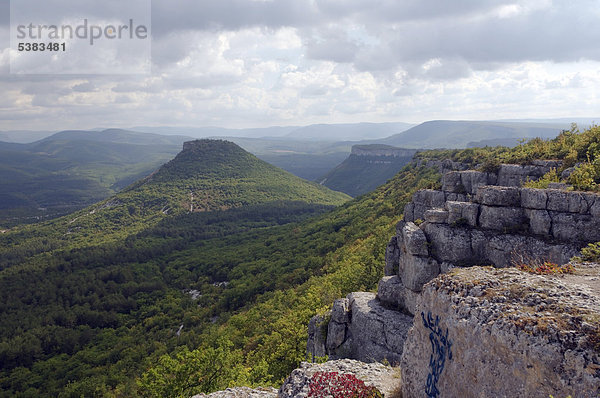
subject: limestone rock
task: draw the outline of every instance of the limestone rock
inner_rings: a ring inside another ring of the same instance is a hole
[[[416,307],[417,297],[419,296],[419,292],[414,291],[404,286],[399,276],[390,276],[382,278],[379,282],[378,287],[377,297],[383,305],[387,308],[404,312],[413,315]]]
[[[547,236],[551,235],[552,220],[547,210],[524,209],[525,215],[529,222],[530,230],[533,234]]]
[[[507,232],[527,232],[528,226],[524,217],[524,212],[522,208],[518,207],[500,207],[480,205],[479,225],[481,228]]]
[[[403,225],[402,231],[402,246],[406,252],[411,255],[420,256],[428,256],[427,240],[422,230],[412,222],[408,222]]]
[[[478,267],[471,267],[442,275],[426,285],[419,300],[414,325],[407,337],[401,363],[404,397],[521,397],[546,398],[550,396],[579,398],[600,396],[600,354],[596,347],[598,339],[600,302],[599,293],[579,284],[569,283],[569,279],[528,274],[514,269],[503,270]]]
[[[274,398],[278,397],[278,390],[274,388],[265,388],[261,387],[253,389],[246,387],[236,387],[234,388],[229,388],[223,391],[220,391],[209,394],[203,394],[195,395],[191,398],[199,398],[203,397],[212,398]]]
[[[479,205],[475,203],[451,201],[446,201],[446,208],[448,211],[447,224],[457,224],[468,225],[474,227],[476,227],[478,223],[479,209]]]
[[[525,208],[534,209],[538,209],[545,210],[547,207],[548,196],[547,195],[547,191],[543,189],[527,188],[523,188],[521,191],[521,207]]]
[[[315,315],[310,319],[308,327],[307,352],[307,358],[312,360],[316,357],[323,357],[327,354],[325,345],[326,343],[326,336],[324,332],[327,325],[325,324],[326,320],[323,316],[319,315]]]
[[[515,187],[484,186],[483,186],[478,189],[478,190],[475,196],[474,201],[481,204],[493,206],[504,206],[508,207],[510,206],[515,207],[521,205],[520,190]]]
[[[449,211],[439,208],[429,210],[425,211],[424,216],[425,221],[433,223],[440,223],[444,224],[449,222],[448,221]]]
[[[405,255],[400,257],[399,264],[399,275],[404,286],[414,291],[420,291],[424,284],[439,274],[440,267],[438,262],[434,259],[426,256],[422,257],[410,255]]]
[[[395,368],[378,363],[365,363],[349,359],[342,359],[325,362],[321,364],[301,363],[300,367],[291,373],[280,388],[278,397],[283,398],[304,398],[308,397],[310,383],[316,372],[335,372],[339,374],[351,374],[365,383],[365,385],[375,387],[387,397],[394,391],[399,388],[400,381],[397,369]]]
[[[398,266],[399,254],[399,249],[397,240],[397,236],[393,236],[388,244],[386,248],[385,261],[384,275],[388,276],[389,275],[393,275],[397,274]]]
[[[355,292],[347,296],[350,314],[349,323],[346,324],[345,341],[340,347],[328,351],[331,359],[350,358],[368,362],[381,361],[386,360],[392,364],[399,362],[406,334],[412,323],[412,317],[395,310],[388,309],[377,299],[375,293]],[[328,335],[327,347],[333,346],[334,342],[330,344]]]

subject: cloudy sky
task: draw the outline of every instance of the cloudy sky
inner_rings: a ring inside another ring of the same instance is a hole
[[[150,74],[134,75],[67,75],[63,74],[21,75],[9,72],[10,48],[10,9],[8,0],[0,1],[0,130],[117,127],[148,125],[244,127],[390,121],[419,122],[435,119],[473,119],[597,117],[600,113],[600,0],[553,1],[549,0],[504,1],[492,0],[152,0],[152,53]],[[53,8],[59,21],[79,0],[54,0],[61,5]],[[85,11],[90,16],[107,14],[110,1],[96,2]]]

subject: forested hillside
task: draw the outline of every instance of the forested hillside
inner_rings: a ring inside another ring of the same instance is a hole
[[[346,197],[300,180],[263,163],[232,144],[202,140],[190,146],[158,172],[111,199],[66,218],[35,226],[23,226],[0,235],[0,318],[0,396],[187,396],[237,385],[276,385],[305,357],[306,325],[310,317],[350,291],[373,290],[383,271],[385,247],[406,202],[415,190],[439,185],[437,170],[409,164],[386,184],[371,193],[332,209],[328,205],[343,203]],[[489,148],[454,151],[429,151],[417,155],[424,159],[454,159],[484,168],[495,168],[499,162],[527,162],[537,158],[563,158],[563,168],[541,181],[560,180],[560,173],[575,164],[566,180],[581,189],[597,189],[600,178],[598,164],[599,129],[595,128],[585,132],[569,131],[550,141],[535,140],[514,148]]]

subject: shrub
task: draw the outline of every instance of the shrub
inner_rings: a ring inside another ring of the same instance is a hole
[[[581,250],[581,256],[577,259],[579,260],[593,262],[600,262],[600,241],[595,243],[591,243]]]
[[[366,386],[363,381],[350,374],[340,374],[337,372],[317,372],[312,376],[309,386],[309,392],[308,397],[321,398],[329,397],[338,398],[383,398],[383,394],[376,388],[372,386]]]
[[[556,168],[552,168],[549,172],[536,181],[527,181],[524,185],[524,187],[533,188],[547,189],[550,183],[557,183],[561,182],[560,177],[557,172]]]

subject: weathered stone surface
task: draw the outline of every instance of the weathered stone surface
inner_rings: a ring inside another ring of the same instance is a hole
[[[446,199],[448,201],[452,201],[467,202],[468,200],[468,198],[466,194],[454,193],[445,193]]]
[[[393,236],[388,244],[386,248],[385,260],[384,275],[388,276],[391,275],[396,275],[398,271],[398,261],[400,252],[398,251],[400,250],[398,246],[397,237]]]
[[[400,278],[396,275],[392,276],[386,276],[381,279],[378,284],[377,297],[385,306],[391,309],[399,310],[403,307],[404,299],[402,295],[402,291],[404,287]]]
[[[528,188],[522,188],[521,191],[521,207],[525,208],[545,210],[547,207],[547,201],[548,199],[546,190],[542,189]]]
[[[546,398],[550,396],[579,398],[600,396],[600,357],[595,345],[598,340],[600,301],[597,292],[578,284],[570,284],[567,279],[527,274],[514,269],[499,270],[487,268],[475,267],[464,269],[456,269],[427,284],[419,300],[414,326],[407,337],[401,363],[404,397],[436,396],[435,391],[442,397],[521,397]]]
[[[478,203],[493,206],[503,206],[510,207],[508,206],[516,207],[521,205],[520,190],[515,187],[484,186],[483,186],[480,186],[475,196],[474,201]]]
[[[387,397],[400,386],[400,381],[397,369],[395,368],[378,363],[365,363],[349,359],[342,359],[330,361],[320,364],[302,362],[300,367],[292,372],[285,381],[279,390],[279,398],[304,398],[308,397],[310,383],[313,376],[318,372],[324,372],[328,373],[333,372],[340,374],[351,374],[365,383],[365,385],[375,387]]]
[[[551,235],[551,231],[552,221],[549,214],[547,210],[525,209],[525,215],[529,222],[530,229],[531,233],[538,235],[549,236]]]
[[[528,227],[525,220],[523,208],[517,207],[499,207],[480,205],[479,225],[481,228],[507,232],[514,232],[521,231],[526,232]]]
[[[569,192],[560,190],[551,190],[547,190],[548,199],[547,206],[547,210],[562,212],[569,212]]]
[[[431,256],[439,262],[447,261],[457,264],[468,262],[473,258],[473,250],[471,244],[471,235],[468,229],[464,228],[454,227],[442,224],[428,224],[425,227],[424,231],[430,245]]]
[[[461,194],[475,194],[478,188],[482,186],[495,183],[496,179],[495,175],[473,170],[466,170],[468,171],[450,172],[444,175],[442,179],[442,191]]]
[[[526,166],[511,164],[502,164],[499,169],[497,182],[494,185],[519,187],[524,182],[528,180],[537,180],[551,170],[547,165],[524,165]]]
[[[341,323],[330,321],[328,326],[326,346],[328,352],[336,349],[342,345],[346,339],[346,323]]]
[[[311,360],[316,357],[324,357],[326,354],[326,337],[324,331],[327,326],[325,317],[318,315],[314,315],[310,320],[308,326],[307,353],[307,358]]]
[[[445,195],[443,191],[429,190],[420,190],[414,194],[412,199],[413,207],[408,209],[405,206],[405,212],[409,213],[410,218],[406,218],[407,213],[405,216],[405,221],[413,221],[419,219],[423,220],[425,211],[430,210],[428,209],[443,207],[445,200]]]
[[[208,394],[203,394],[195,395],[191,398],[199,398],[203,397],[212,398],[274,398],[278,397],[278,390],[274,388],[270,387],[261,387],[252,389],[247,387],[236,387],[234,388],[229,388],[223,391],[220,391]]]
[[[552,219],[552,236],[560,241],[571,242],[586,242],[590,243],[600,240],[600,219],[595,219],[590,215],[570,214],[555,212],[549,212]]]
[[[347,298],[342,298],[340,299],[336,299],[333,304],[331,312],[331,320],[335,322],[341,323],[345,323],[349,322],[349,302]]]
[[[448,215],[449,215],[448,211],[440,208],[437,208],[425,211],[424,217],[425,221],[433,223],[448,223]]]
[[[464,194],[466,193],[466,189],[462,183],[461,176],[461,172],[448,172],[442,176],[442,191],[447,192],[455,193]]]
[[[393,364],[398,362],[401,355],[406,334],[412,323],[412,317],[395,310],[388,309],[377,299],[375,293],[355,292],[347,296],[350,307],[350,322],[346,325],[345,342],[340,346],[343,350],[336,349],[328,351],[331,359],[344,358],[351,358],[366,362],[381,361],[386,360]],[[330,347],[328,335],[328,347]]]
[[[414,208],[415,206],[413,202],[410,202],[405,205],[403,215],[404,215],[403,219],[406,221],[413,221],[415,220],[414,213]]]
[[[476,228],[478,221],[479,209],[479,205],[475,203],[466,202],[446,201],[446,208],[448,211],[447,224],[453,224],[468,225]]]
[[[404,223],[402,230],[402,239],[401,248],[403,248],[406,253],[413,255],[422,256],[428,256],[427,241],[425,235],[421,229],[415,224],[411,222]]]
[[[429,208],[439,207],[443,207],[445,200],[445,194],[441,191],[426,189],[415,192],[412,199],[412,203],[419,204],[425,206]]]
[[[408,255],[400,256],[399,265],[399,275],[404,286],[416,292],[420,291],[424,284],[439,274],[439,263],[434,259],[430,257],[420,257]]]
[[[401,279],[397,276],[393,276],[391,277],[385,277],[380,280],[378,286],[377,298],[381,301],[384,306],[388,308],[401,311],[413,315],[416,307],[416,303],[419,293],[405,287],[402,283]]]

